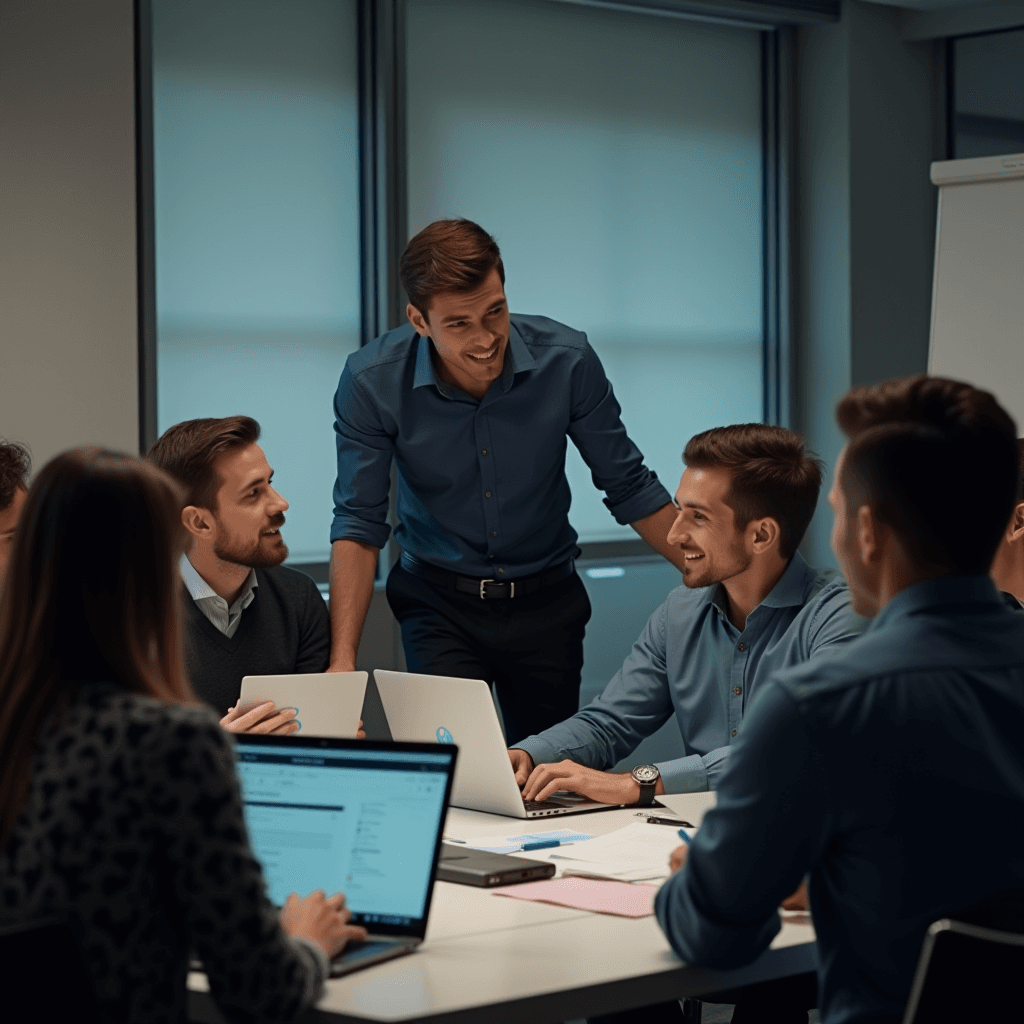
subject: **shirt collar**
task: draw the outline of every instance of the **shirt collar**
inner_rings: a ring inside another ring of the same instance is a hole
[[[751,613],[752,616],[760,607],[796,607],[804,605],[808,586],[816,575],[799,553],[795,552],[784,572],[770,592]],[[710,602],[724,614],[727,613],[728,604],[724,583],[709,588],[711,593]]]
[[[182,553],[179,559],[179,570],[187,590],[194,601],[212,598],[224,601],[209,585],[201,576],[191,563],[186,554]],[[235,604],[243,608],[250,603],[258,585],[255,570],[251,568],[245,584]]]
[[[515,375],[524,371],[536,368],[536,361],[514,324],[510,324],[509,342],[505,362],[500,380],[503,393],[507,392],[511,386]],[[451,397],[452,388],[437,376],[431,355],[431,340],[419,335],[417,343],[416,360],[414,370],[413,389],[433,384],[444,397]]]
[[[913,615],[932,608],[992,604],[1006,607],[990,577],[982,575],[949,575],[925,581],[905,589],[892,598],[868,624],[867,631],[879,629],[896,619]]]
[[[773,588],[761,603],[762,606],[773,607],[788,607],[801,606],[805,603],[807,591],[816,574],[807,564],[798,551],[794,553],[789,564]]]

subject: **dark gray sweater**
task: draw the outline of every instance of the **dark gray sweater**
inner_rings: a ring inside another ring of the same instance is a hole
[[[330,654],[330,625],[327,607],[314,582],[304,573],[284,566],[256,570],[257,585],[254,601],[243,611],[237,631],[231,639],[213,627],[183,586],[186,658],[191,681],[199,697],[222,715],[238,701],[242,678],[247,675],[316,673],[326,671]]]

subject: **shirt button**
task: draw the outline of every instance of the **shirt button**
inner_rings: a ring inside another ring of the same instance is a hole
[[[484,448],[481,453],[483,456],[487,456],[489,454],[488,449]]]
[[[497,537],[498,534],[497,531],[491,531],[491,536],[493,537]]]
[[[731,731],[731,736],[735,737],[737,735],[737,731],[738,730],[734,729],[732,730]]]
[[[741,694],[742,691],[740,687],[737,686],[733,688],[733,693],[737,695]]]
[[[745,643],[741,642],[740,642],[737,649],[741,652],[743,652],[747,649]]]
[[[492,493],[490,491],[486,491],[485,493],[485,497],[487,498],[491,498],[492,497]]]

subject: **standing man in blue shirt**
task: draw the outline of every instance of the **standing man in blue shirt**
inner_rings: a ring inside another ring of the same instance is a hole
[[[671,499],[626,433],[612,389],[586,335],[544,317],[510,315],[504,290],[504,271],[497,243],[480,226],[466,220],[440,220],[410,240],[399,265],[410,324],[387,333],[348,358],[334,399],[338,470],[334,493],[331,582],[332,670],[352,670],[372,590],[379,550],[391,533],[387,521],[392,460],[398,471],[396,539],[404,552],[388,578],[387,597],[400,625],[409,670],[494,681],[510,742],[566,718],[577,709],[589,601],[574,568],[577,536],[569,523],[570,492],[564,471],[567,437],[578,447],[613,515],[683,570],[682,554],[665,540],[674,517]]]
[[[821,465],[807,450],[800,435],[775,425],[745,424],[711,429],[691,438],[684,451],[685,468],[676,496],[677,515],[667,538],[685,559],[684,584],[654,613],[623,666],[597,699],[566,721],[514,745],[509,754],[526,800],[542,800],[561,788],[607,803],[650,802],[656,794],[716,789],[748,705],[776,670],[832,653],[857,636],[863,623],[850,610],[846,588],[834,570],[812,570],[796,550],[815,510],[821,483]],[[645,768],[648,779],[643,785],[635,774],[608,771],[674,714],[683,740],[685,756]]]
[[[832,540],[857,610],[874,618],[862,636],[836,658],[779,672],[752,708],[720,787],[717,808],[706,816],[690,850],[677,850],[672,863],[686,862],[655,898],[657,916],[675,952],[693,965],[728,969],[755,960],[781,928],[777,906],[807,873],[819,953],[819,1004],[823,1024],[896,1024],[901,1020],[925,931],[937,919],[998,902],[1024,878],[1024,746],[1024,625],[1001,599],[987,573],[1021,488],[1014,422],[990,394],[958,381],[920,377],[852,391],[838,405],[838,420],[849,440],[840,458],[830,499],[836,517]],[[944,857],[941,830],[951,807],[970,807],[970,833]]]

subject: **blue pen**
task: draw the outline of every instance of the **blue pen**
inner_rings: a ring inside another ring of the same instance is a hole
[[[526,843],[521,847],[522,851],[530,851],[548,848],[560,847],[561,843],[559,840],[545,840]]]
[[[691,838],[683,829],[679,829],[678,832],[679,837],[684,841],[686,845],[690,845],[691,841]]]

